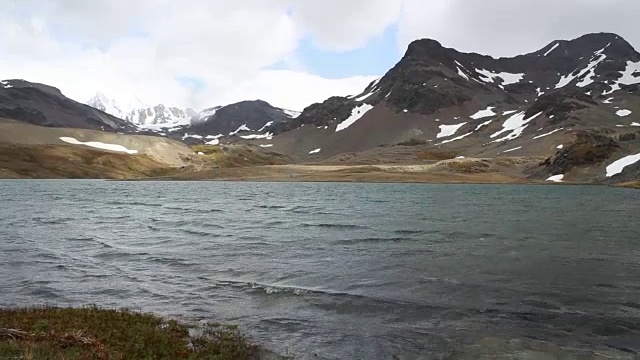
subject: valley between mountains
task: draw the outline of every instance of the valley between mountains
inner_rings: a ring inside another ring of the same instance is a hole
[[[625,40],[616,34],[597,33],[570,40],[556,40],[534,52],[510,58],[496,58],[447,48],[435,40],[421,39],[410,44],[404,56],[387,73],[367,86],[361,93],[346,97],[332,97],[298,112],[277,107],[261,100],[251,100],[197,111],[162,105],[118,104],[101,93],[83,103],[68,98],[55,87],[17,79],[0,81],[0,178],[86,178],[180,180],[325,181],[427,182],[440,183],[586,183],[640,187],[640,54]]]

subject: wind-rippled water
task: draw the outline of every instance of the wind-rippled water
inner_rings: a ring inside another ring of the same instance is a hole
[[[640,353],[640,191],[599,187],[452,185],[183,182],[0,181],[0,306],[49,305],[125,307],[191,321],[205,320],[237,323],[253,340],[280,354],[296,354],[298,359],[395,359],[468,358],[503,355],[525,358],[568,358],[594,354],[633,358]]]

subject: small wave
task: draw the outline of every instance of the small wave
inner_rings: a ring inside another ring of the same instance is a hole
[[[135,201],[131,202],[115,201],[110,201],[105,203],[106,205],[119,206],[127,205],[132,206],[142,206],[157,207],[161,207],[164,205],[162,204],[151,203],[143,202],[139,202]]]
[[[351,239],[347,239],[335,241],[335,244],[344,245],[352,245],[364,243],[371,243],[394,242],[398,242],[410,240],[408,239],[400,237],[394,237],[392,238],[369,238]]]
[[[282,225],[286,224],[285,222],[280,220],[275,220],[277,221],[270,221],[263,224],[268,227],[272,227],[280,225]]]
[[[300,296],[312,294],[339,296],[340,295],[350,295],[350,294],[326,290],[306,288],[293,286],[276,285],[270,284],[264,284],[253,282],[247,282],[228,280],[219,280],[215,282],[217,286],[226,286],[243,289],[243,290],[263,293],[267,295],[275,294]]]
[[[306,206],[295,206],[292,208],[288,209],[288,211],[302,213],[307,213],[311,211],[313,211],[314,207]]]
[[[114,216],[109,216],[103,217],[101,223],[108,224],[107,220],[121,220],[130,219],[130,216],[124,215],[118,215]]]
[[[107,243],[94,238],[90,239],[97,243],[101,245],[105,248],[114,248],[113,246]]]
[[[147,260],[149,261],[166,265],[184,267],[190,267],[194,265],[195,264],[184,260],[173,258],[157,257],[153,257]]]
[[[205,228],[216,229],[225,229],[225,227],[221,225],[209,223],[198,223],[197,226]]]
[[[72,221],[76,220],[72,218],[65,218],[49,219],[38,217],[36,217],[32,220],[40,224],[47,225],[55,225],[64,224],[71,221]]]
[[[279,205],[257,205],[254,207],[258,208],[267,209],[283,209],[286,207]]]
[[[150,218],[151,222],[156,223],[178,227],[180,226],[184,226],[189,224],[189,221],[183,220],[170,220],[164,219]]]
[[[91,237],[68,237],[64,239],[70,241],[86,242],[95,241],[95,239]]]
[[[215,237],[219,237],[220,235],[207,232],[203,231],[188,229],[178,229],[182,232],[191,235],[202,236]]]
[[[300,226],[307,228],[311,228],[315,227],[326,228],[347,229],[368,229],[368,227],[359,225],[351,224],[331,224],[327,223],[313,224],[305,223]]]
[[[425,232],[422,230],[397,230],[393,232],[397,233],[395,234],[406,235],[410,235],[421,234]]]

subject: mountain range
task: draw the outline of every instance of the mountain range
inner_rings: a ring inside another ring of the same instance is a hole
[[[86,104],[116,117],[126,120],[139,127],[146,129],[158,129],[180,125],[185,125],[190,123],[191,119],[197,113],[192,109],[188,108],[168,107],[162,104],[154,106],[147,106],[140,102],[139,104],[125,106],[108,97],[101,93],[97,93],[94,97],[87,101]]]
[[[370,163],[396,162],[402,153],[454,154],[456,158],[491,159],[499,158],[528,159],[524,175],[529,179],[585,182],[640,179],[640,161],[632,161],[640,152],[640,54],[622,37],[609,33],[596,33],[569,40],[556,40],[534,52],[510,58],[498,58],[447,48],[432,38],[413,41],[400,61],[384,75],[370,84],[359,94],[347,97],[332,97],[321,103],[311,104],[300,113],[288,111],[259,100],[209,108],[199,112],[160,105],[126,110],[100,93],[89,101],[90,107],[66,98],[55,88],[19,80],[4,81],[0,87],[0,116],[45,126],[83,128],[168,137],[192,144],[242,144],[271,150],[291,157],[297,162],[343,163],[358,160]]]

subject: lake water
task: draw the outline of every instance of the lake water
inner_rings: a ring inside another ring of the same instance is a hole
[[[205,182],[120,182],[66,181],[0,181],[0,306],[48,305],[122,307],[195,321],[234,322],[255,341],[280,354],[295,354],[297,359],[417,359],[498,357],[519,358],[577,358],[593,354],[633,358],[640,353],[640,191],[602,187],[559,186],[263,183]]]

